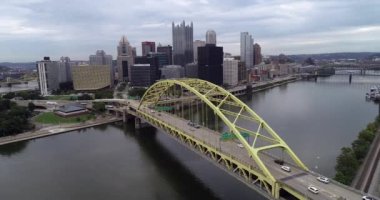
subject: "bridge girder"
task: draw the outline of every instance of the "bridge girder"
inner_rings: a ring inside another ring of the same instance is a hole
[[[236,137],[244,147],[249,155],[258,166],[268,182],[274,183],[278,182],[265,165],[263,161],[259,156],[259,153],[268,149],[279,148],[283,150],[287,153],[297,166],[305,170],[309,170],[307,168],[291,149],[271,127],[258,115],[255,112],[239,99],[229,92],[221,87],[206,81],[198,79],[171,79],[167,80],[161,80],[150,87],[143,96],[138,107],[139,112],[142,106],[155,106],[159,101],[161,96],[171,88],[174,87],[181,87],[194,95],[211,109],[217,115]],[[258,130],[252,131],[246,130],[246,132],[254,137],[254,141],[250,144],[241,133],[241,130],[245,130],[244,128],[240,127],[236,124],[236,120],[240,117],[247,119],[252,123],[258,124]],[[239,111],[235,113],[231,112],[229,113],[221,108],[224,105],[233,105],[239,107]],[[268,145],[257,147],[254,145],[259,138],[271,143]],[[260,133],[264,130],[270,135],[266,136]],[[228,115],[236,117],[232,120],[228,119]],[[218,103],[217,105],[212,102]],[[244,116],[242,113],[244,111]]]

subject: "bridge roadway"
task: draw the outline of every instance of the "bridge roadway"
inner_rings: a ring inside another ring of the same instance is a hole
[[[318,200],[328,200],[337,199],[341,196],[347,200],[358,200],[362,199],[362,193],[332,181],[328,184],[321,183],[316,178],[318,174],[302,170],[293,166],[290,173],[281,170],[280,165],[275,163],[272,157],[262,154],[261,157],[266,165],[277,180],[283,184],[288,186],[298,191],[298,192],[311,199]],[[188,121],[165,112],[153,112],[154,110],[147,108],[142,108],[141,112],[148,113],[158,119],[172,125],[199,140],[205,142],[209,145],[219,150],[226,155],[231,155],[240,162],[248,166],[252,166],[253,168],[257,168],[257,166],[249,156],[244,148],[240,148],[235,141],[220,142],[220,133],[214,131],[203,127],[197,129],[188,125]],[[320,190],[319,194],[313,194],[306,188],[311,185],[315,186]],[[129,100],[129,105],[137,110],[139,102],[134,100]]]

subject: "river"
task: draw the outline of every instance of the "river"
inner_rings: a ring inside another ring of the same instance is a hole
[[[54,136],[4,146],[0,146],[0,199],[144,199],[252,199],[259,200],[263,198],[252,190],[159,131],[149,127],[135,133],[132,125],[114,124],[96,127]],[[335,160],[342,147],[347,146],[355,139],[359,131],[375,118],[378,112],[378,105],[365,100],[365,94],[373,84],[380,84],[380,77],[354,76],[352,84],[348,84],[348,77],[339,75],[320,79],[316,82],[299,81],[257,93],[242,99],[249,105],[283,138],[309,168],[330,177],[334,175]]]

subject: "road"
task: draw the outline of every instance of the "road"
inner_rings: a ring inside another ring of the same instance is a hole
[[[319,182],[317,179],[318,174],[292,167],[292,172],[286,172],[280,169],[280,165],[274,163],[274,159],[266,155],[262,154],[261,157],[265,164],[277,180],[290,187],[295,189],[309,198],[317,200],[330,200],[337,199],[340,197],[350,200],[361,199],[362,195],[360,192],[334,182],[327,184]],[[209,145],[218,149],[225,154],[233,156],[242,163],[252,166],[253,168],[257,168],[257,166],[249,156],[245,149],[238,146],[236,141],[220,141],[220,133],[214,131],[206,128],[201,128],[197,129],[188,125],[188,121],[170,114],[163,112],[158,113],[148,108],[142,108],[143,112],[151,114],[161,121],[168,123],[183,131],[199,140],[206,142]],[[306,188],[311,185],[315,186],[320,190],[319,194],[313,194]],[[131,107],[137,108],[139,102],[131,101]]]
[[[33,131],[22,133],[15,135],[3,137],[0,137],[0,145],[3,145],[11,143],[23,141],[37,138],[49,136],[80,129],[96,126],[98,125],[110,123],[122,120],[121,118],[113,117],[108,117],[104,118],[100,118],[82,123],[78,124],[71,124],[57,125],[45,127],[41,129]]]

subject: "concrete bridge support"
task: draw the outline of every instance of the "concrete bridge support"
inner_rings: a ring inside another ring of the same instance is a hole
[[[142,128],[141,125],[141,119],[137,117],[135,117],[135,129],[139,129]]]

